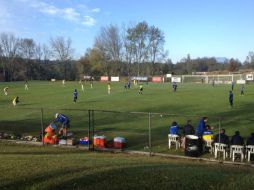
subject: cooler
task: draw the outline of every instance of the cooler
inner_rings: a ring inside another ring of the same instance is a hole
[[[104,136],[94,136],[94,146],[96,147],[105,148],[106,141],[106,137]]]
[[[121,137],[115,137],[114,140],[114,148],[119,149],[123,149],[125,146],[126,142],[125,138]]]
[[[198,136],[190,135],[186,135],[185,148],[185,155],[188,156],[196,157],[200,155],[200,138],[199,140]]]

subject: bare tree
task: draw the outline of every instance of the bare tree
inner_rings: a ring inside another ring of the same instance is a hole
[[[46,44],[44,44],[42,49],[43,55],[43,60],[44,64],[48,63],[52,55],[52,53],[49,48]]]
[[[14,67],[14,61],[17,55],[20,42],[21,41],[12,34],[2,33],[1,33],[0,37],[1,55],[2,53],[1,59],[3,70],[3,74],[5,81],[12,81],[13,77]]]
[[[148,47],[151,59],[152,65],[152,75],[154,75],[155,68],[155,64],[156,58],[157,60],[159,56],[163,56],[164,51],[164,47],[165,39],[163,32],[158,28],[154,26],[151,26],[149,29],[149,47]]]
[[[145,62],[145,61],[147,58],[148,54],[149,40],[148,36],[149,28],[148,24],[144,21],[139,23],[135,26],[127,29],[127,43],[129,48],[129,52],[130,50],[134,56],[134,63],[135,61],[138,65],[137,74],[139,77],[140,73],[140,64]]]
[[[64,71],[64,79],[66,79],[67,73],[67,67],[69,63],[70,65],[70,61],[74,50],[71,47],[71,40],[69,37],[66,41],[63,37],[56,37],[54,40],[53,37],[50,41],[51,47],[53,51],[53,53],[56,59],[60,61],[63,65]]]
[[[21,56],[22,56],[24,60],[25,58],[26,68],[26,78],[32,80],[32,67],[33,61],[32,63],[32,58],[34,58],[35,54],[35,49],[36,45],[33,39],[21,39],[20,44],[20,50]]]
[[[112,73],[118,73],[119,75],[120,69],[120,60],[122,48],[122,42],[119,30],[117,26],[113,25],[108,25],[110,26],[102,27],[100,31],[100,32],[96,38],[95,41],[95,48],[97,48],[101,54],[103,58],[105,70],[108,76]],[[116,70],[113,69],[116,68]]]

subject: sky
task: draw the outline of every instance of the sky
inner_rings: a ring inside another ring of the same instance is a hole
[[[21,38],[32,38],[38,43],[44,43],[49,44],[50,38],[61,36],[66,38],[70,37],[72,41],[72,46],[75,50],[75,57],[78,58],[85,53],[86,49],[93,46],[95,36],[99,33],[101,27],[113,24],[120,27],[144,21],[161,29],[164,33],[166,42],[164,47],[169,53],[169,58],[175,63],[190,54],[191,58],[204,57],[217,57],[236,58],[244,62],[249,51],[254,51],[254,0],[147,0],[0,0],[0,32],[9,32]]]

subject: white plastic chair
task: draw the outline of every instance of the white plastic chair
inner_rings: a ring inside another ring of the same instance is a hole
[[[234,162],[235,160],[235,156],[236,154],[240,154],[241,156],[241,163],[243,161],[244,157],[244,146],[238,145],[231,145],[230,150],[233,152],[229,154],[233,155],[232,156],[232,161]]]
[[[204,140],[205,145],[204,146],[209,148],[209,152],[212,154],[213,153],[213,149],[212,144],[213,140]]]
[[[170,150],[172,144],[174,143],[176,147],[176,151],[179,147],[180,149],[180,137],[178,135],[172,134],[168,134],[168,145]]]
[[[214,146],[215,158],[219,157],[218,156],[218,152],[222,152],[223,154],[223,158],[225,161],[225,159],[228,155],[226,150],[227,146],[226,144],[220,143],[214,143]]]
[[[250,162],[251,153],[252,154],[254,154],[254,145],[249,145],[247,146],[246,147],[246,153],[248,162]]]

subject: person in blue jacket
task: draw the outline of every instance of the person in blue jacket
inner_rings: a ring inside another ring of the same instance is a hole
[[[73,101],[76,103],[78,97],[78,93],[76,88],[73,93]]]
[[[54,123],[61,123],[62,128],[59,130],[59,134],[63,134],[63,136],[68,136],[66,135],[67,133],[67,129],[70,128],[70,121],[68,117],[63,114],[56,113],[55,116]]]
[[[177,135],[179,135],[180,128],[177,123],[177,122],[174,121],[171,126],[170,129],[170,134]]]
[[[204,132],[206,131],[206,124],[208,120],[208,117],[203,117],[199,122],[198,127],[196,129],[196,135],[200,137],[202,137]]]

